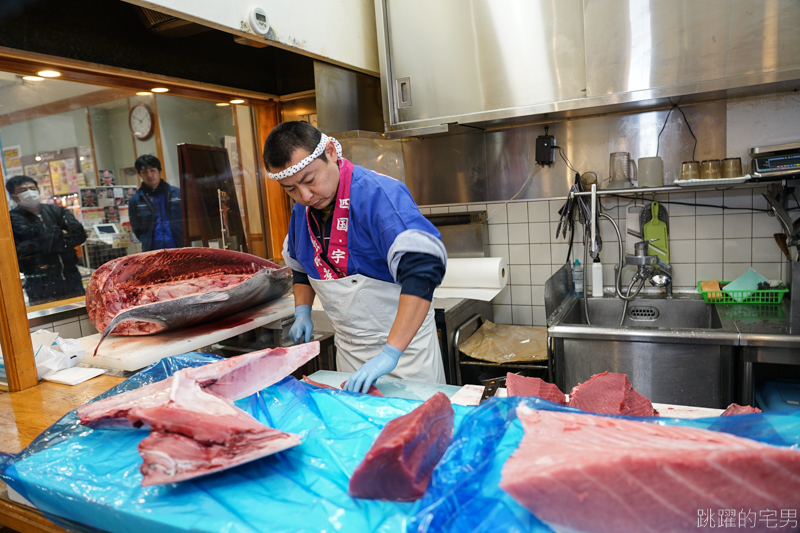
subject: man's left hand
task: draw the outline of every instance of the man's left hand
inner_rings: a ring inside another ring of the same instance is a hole
[[[343,388],[346,391],[366,393],[369,389],[379,377],[389,373],[396,367],[402,351],[386,344],[383,350],[377,355],[368,361],[348,379]]]

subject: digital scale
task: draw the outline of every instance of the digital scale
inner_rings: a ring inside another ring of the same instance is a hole
[[[762,181],[775,180],[780,180],[795,177],[800,177],[800,141],[786,144],[751,148],[750,152],[752,169],[751,174],[754,179]]]

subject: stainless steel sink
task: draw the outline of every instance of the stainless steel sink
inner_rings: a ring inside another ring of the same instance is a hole
[[[686,294],[672,299],[656,298],[637,298],[629,303],[622,327],[618,326],[624,302],[616,298],[588,298],[591,325],[587,325],[583,307],[584,300],[569,295],[548,319],[548,338],[552,360],[554,382],[565,392],[594,375],[606,371],[627,374],[635,389],[653,402],[723,408],[733,401],[733,346],[737,344],[738,334],[732,321],[720,317],[714,305],[709,305],[695,295]]]
[[[721,329],[722,323],[714,305],[707,304],[701,299],[672,299],[638,298],[628,304],[622,327],[676,329],[680,328],[703,329]],[[621,299],[611,298],[592,298],[587,300],[589,307],[589,318],[593,326],[606,328],[618,326],[624,303]],[[584,309],[584,299],[579,299],[571,311],[559,322],[563,324],[586,324]]]

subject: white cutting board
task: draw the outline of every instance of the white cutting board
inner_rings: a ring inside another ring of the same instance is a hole
[[[168,331],[148,336],[122,336],[110,335],[100,346],[97,356],[93,355],[101,336],[99,333],[81,338],[80,341],[86,352],[84,363],[100,367],[131,371],[139,370],[165,357],[177,355],[193,351],[290,316],[294,315],[294,299],[290,297],[283,297],[263,305],[246,310],[226,318],[197,326]]]

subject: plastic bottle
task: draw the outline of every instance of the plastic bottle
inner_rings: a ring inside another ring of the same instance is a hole
[[[603,296],[603,273],[602,264],[599,256],[594,259],[592,267],[592,297],[599,298]]]
[[[577,295],[583,295],[583,282],[584,268],[578,259],[575,259],[572,268],[572,276],[574,289]]]

